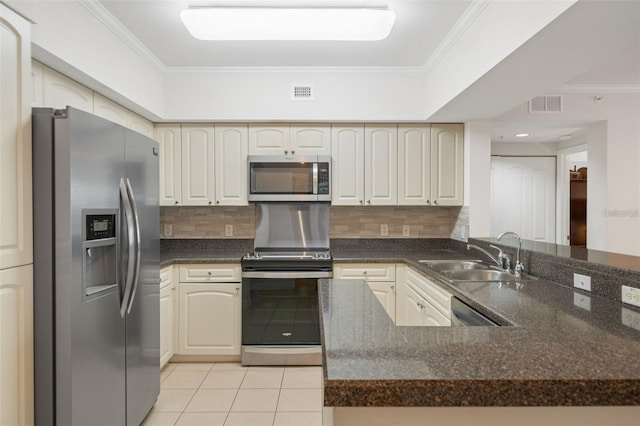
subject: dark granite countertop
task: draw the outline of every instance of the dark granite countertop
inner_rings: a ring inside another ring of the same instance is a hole
[[[526,282],[520,289],[513,284],[459,282],[448,287],[455,294],[493,311],[517,326],[495,327],[417,327],[395,326],[364,281],[354,280],[321,280],[320,291],[323,349],[325,406],[528,406],[591,405],[640,405],[640,331],[623,323],[626,310],[640,316],[639,311],[602,298],[591,297],[590,312],[575,305],[573,290],[542,280]]]
[[[637,275],[599,268],[591,271],[596,288],[603,297],[570,288],[566,258],[552,264],[556,257],[536,257],[535,252],[527,258],[531,273],[542,278],[517,287],[513,283],[469,282],[451,283],[418,261],[422,259],[478,258],[478,252],[466,252],[464,243],[448,240],[345,240],[332,241],[332,253],[335,263],[358,262],[404,263],[421,272],[475,308],[506,327],[407,327],[395,325],[364,282],[356,280],[323,280],[320,285],[326,406],[509,406],[582,405],[640,405],[640,310],[615,300],[620,283],[637,287]],[[177,263],[206,263],[239,262],[242,256],[253,249],[253,240],[163,240],[161,246],[161,266]]]

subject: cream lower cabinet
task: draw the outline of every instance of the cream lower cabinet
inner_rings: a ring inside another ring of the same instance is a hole
[[[218,265],[189,265],[180,267],[180,282],[178,286],[179,308],[178,329],[178,354],[183,355],[240,355],[241,343],[241,290],[240,265],[228,264]]]
[[[173,277],[173,265],[165,268],[161,269],[160,274],[160,364],[161,369],[170,361],[174,354],[174,335],[176,315],[176,304],[177,300],[175,283]]]
[[[451,326],[450,311],[450,300],[452,295],[437,284],[406,265],[399,265],[397,275],[396,323],[403,326]]]
[[[361,279],[365,280],[391,319],[395,322],[396,318],[396,264],[352,263],[339,264],[334,264],[333,271],[333,279]]]
[[[32,290],[33,270],[32,265],[0,270],[0,421],[0,425],[32,425],[34,420],[33,403],[33,298]]]

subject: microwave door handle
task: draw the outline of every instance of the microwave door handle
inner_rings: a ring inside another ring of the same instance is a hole
[[[314,161],[313,166],[313,175],[312,179],[313,187],[313,194],[316,195],[318,194],[318,163]]]

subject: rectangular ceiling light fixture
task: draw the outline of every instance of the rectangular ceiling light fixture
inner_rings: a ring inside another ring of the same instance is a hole
[[[236,7],[196,7],[183,10],[180,14],[181,20],[194,38],[202,40],[298,40],[307,41],[314,40],[337,41],[373,41],[385,39],[389,34],[395,21],[395,13],[384,8],[322,8]]]

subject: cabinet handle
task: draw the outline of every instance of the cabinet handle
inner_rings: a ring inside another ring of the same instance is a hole
[[[434,200],[433,204],[437,205],[438,204],[437,200]]]
[[[362,204],[363,204],[363,200],[359,200],[359,203]]]
[[[426,204],[430,204],[430,200],[428,198],[426,201]]]
[[[240,290],[240,289],[241,288],[237,287],[235,289],[237,294]]]
[[[212,201],[209,201],[208,204],[211,205],[212,205]]]
[[[371,200],[367,200],[367,203],[370,204],[371,204]]]
[[[179,203],[180,202],[176,200],[175,203],[175,205],[178,205]]]
[[[212,276],[212,272],[210,271],[208,271],[208,275],[211,276]]]
[[[288,151],[286,150],[283,152],[286,154],[288,154]]]
[[[365,271],[367,270],[363,271],[363,275],[367,275],[367,271]]]
[[[295,151],[293,150],[292,149],[291,154],[295,154]]]
[[[390,288],[392,290],[396,289],[394,288],[396,287],[392,285]]]
[[[218,200],[216,200],[216,204],[220,204],[220,201]]]

